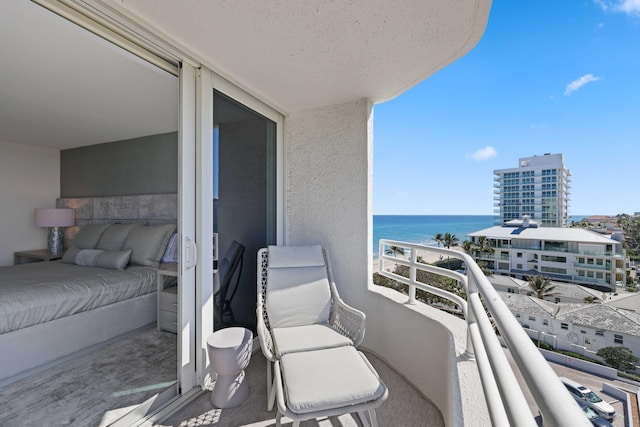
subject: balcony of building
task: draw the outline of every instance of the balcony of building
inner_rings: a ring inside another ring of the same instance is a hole
[[[399,283],[404,293],[385,287],[371,285],[367,295],[367,330],[362,349],[391,391],[388,400],[377,410],[379,425],[466,426],[534,426],[542,424],[553,426],[588,426],[588,422],[558,379],[476,264],[468,255],[456,251],[382,239],[378,266],[380,274]],[[246,377],[252,391],[249,398],[241,407],[229,409],[213,409],[206,391],[195,396],[191,402],[170,415],[155,421],[155,425],[273,426],[276,413],[266,411],[266,386],[265,361],[259,350],[253,354]],[[540,414],[532,414],[520,386],[498,339],[495,327],[513,355],[517,369],[526,379],[528,391],[532,394],[541,410]],[[420,281],[418,272],[425,272],[454,279],[466,298]],[[461,316],[442,311],[419,301],[416,295],[418,289],[450,301],[459,308]],[[465,267],[466,274],[424,263],[428,255],[435,253],[440,257],[461,260]],[[308,421],[306,425],[361,426],[355,414]],[[384,249],[392,246],[400,249],[391,254]],[[285,418],[285,425],[291,421]]]

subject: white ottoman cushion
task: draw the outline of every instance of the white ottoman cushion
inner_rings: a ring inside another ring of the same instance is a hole
[[[285,354],[280,361],[284,385],[285,400],[287,408],[292,412],[300,414],[310,413],[373,401],[384,395],[386,391],[386,387],[380,380],[376,372],[363,355],[351,346],[297,353]]]

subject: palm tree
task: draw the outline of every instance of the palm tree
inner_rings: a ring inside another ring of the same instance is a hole
[[[494,249],[491,245],[490,240],[485,236],[479,236],[476,243],[478,251],[481,253],[493,253]]]
[[[390,255],[392,255],[396,257],[400,255],[404,255],[405,253],[405,249],[401,247],[395,246],[391,246],[385,250],[385,254]]]
[[[438,247],[443,243],[443,235],[442,233],[438,233],[434,235],[433,238],[436,242]]]
[[[462,242],[462,247],[465,253],[469,255],[471,255],[474,247],[474,243],[472,241],[466,240]]]
[[[549,278],[539,275],[534,276],[529,276],[527,284],[532,291],[536,294],[537,298],[541,299],[552,296],[557,295],[557,292],[554,292],[556,286],[551,284],[551,280]]]
[[[452,233],[445,233],[443,237],[443,242],[444,246],[449,250],[451,246],[455,246],[459,244],[459,240],[456,236],[451,234]],[[447,260],[447,268],[451,268],[450,262],[450,258],[448,255]]]

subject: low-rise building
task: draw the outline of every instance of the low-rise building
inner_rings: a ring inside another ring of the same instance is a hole
[[[475,261],[484,264],[495,275],[505,275],[525,280],[528,276],[541,275],[554,280],[584,285],[603,291],[614,291],[617,286],[624,286],[626,278],[625,265],[626,256],[621,242],[610,237],[580,228],[539,227],[537,223],[525,216],[522,220],[512,220],[501,226],[495,226],[474,232],[468,235],[477,246],[486,237],[487,246],[483,251],[481,245],[471,254]]]
[[[553,288],[552,294],[543,298],[544,300],[557,303],[559,302],[568,303],[583,303],[587,302],[600,303],[606,300],[607,294],[595,289],[579,285],[569,284],[564,282],[550,281]],[[487,277],[497,291],[530,296],[536,296],[526,280],[514,278],[509,276],[495,275]]]
[[[598,350],[604,347],[615,346],[624,346],[629,348],[635,355],[640,356],[640,314],[605,304],[555,303],[539,299],[533,296],[500,292],[501,296],[516,318],[524,328],[534,332],[531,337],[537,338],[559,349],[567,349],[593,357]]]

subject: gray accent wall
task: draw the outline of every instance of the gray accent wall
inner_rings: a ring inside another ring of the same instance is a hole
[[[175,193],[178,191],[178,132],[167,133],[64,150],[60,151],[60,197],[66,198]]]

